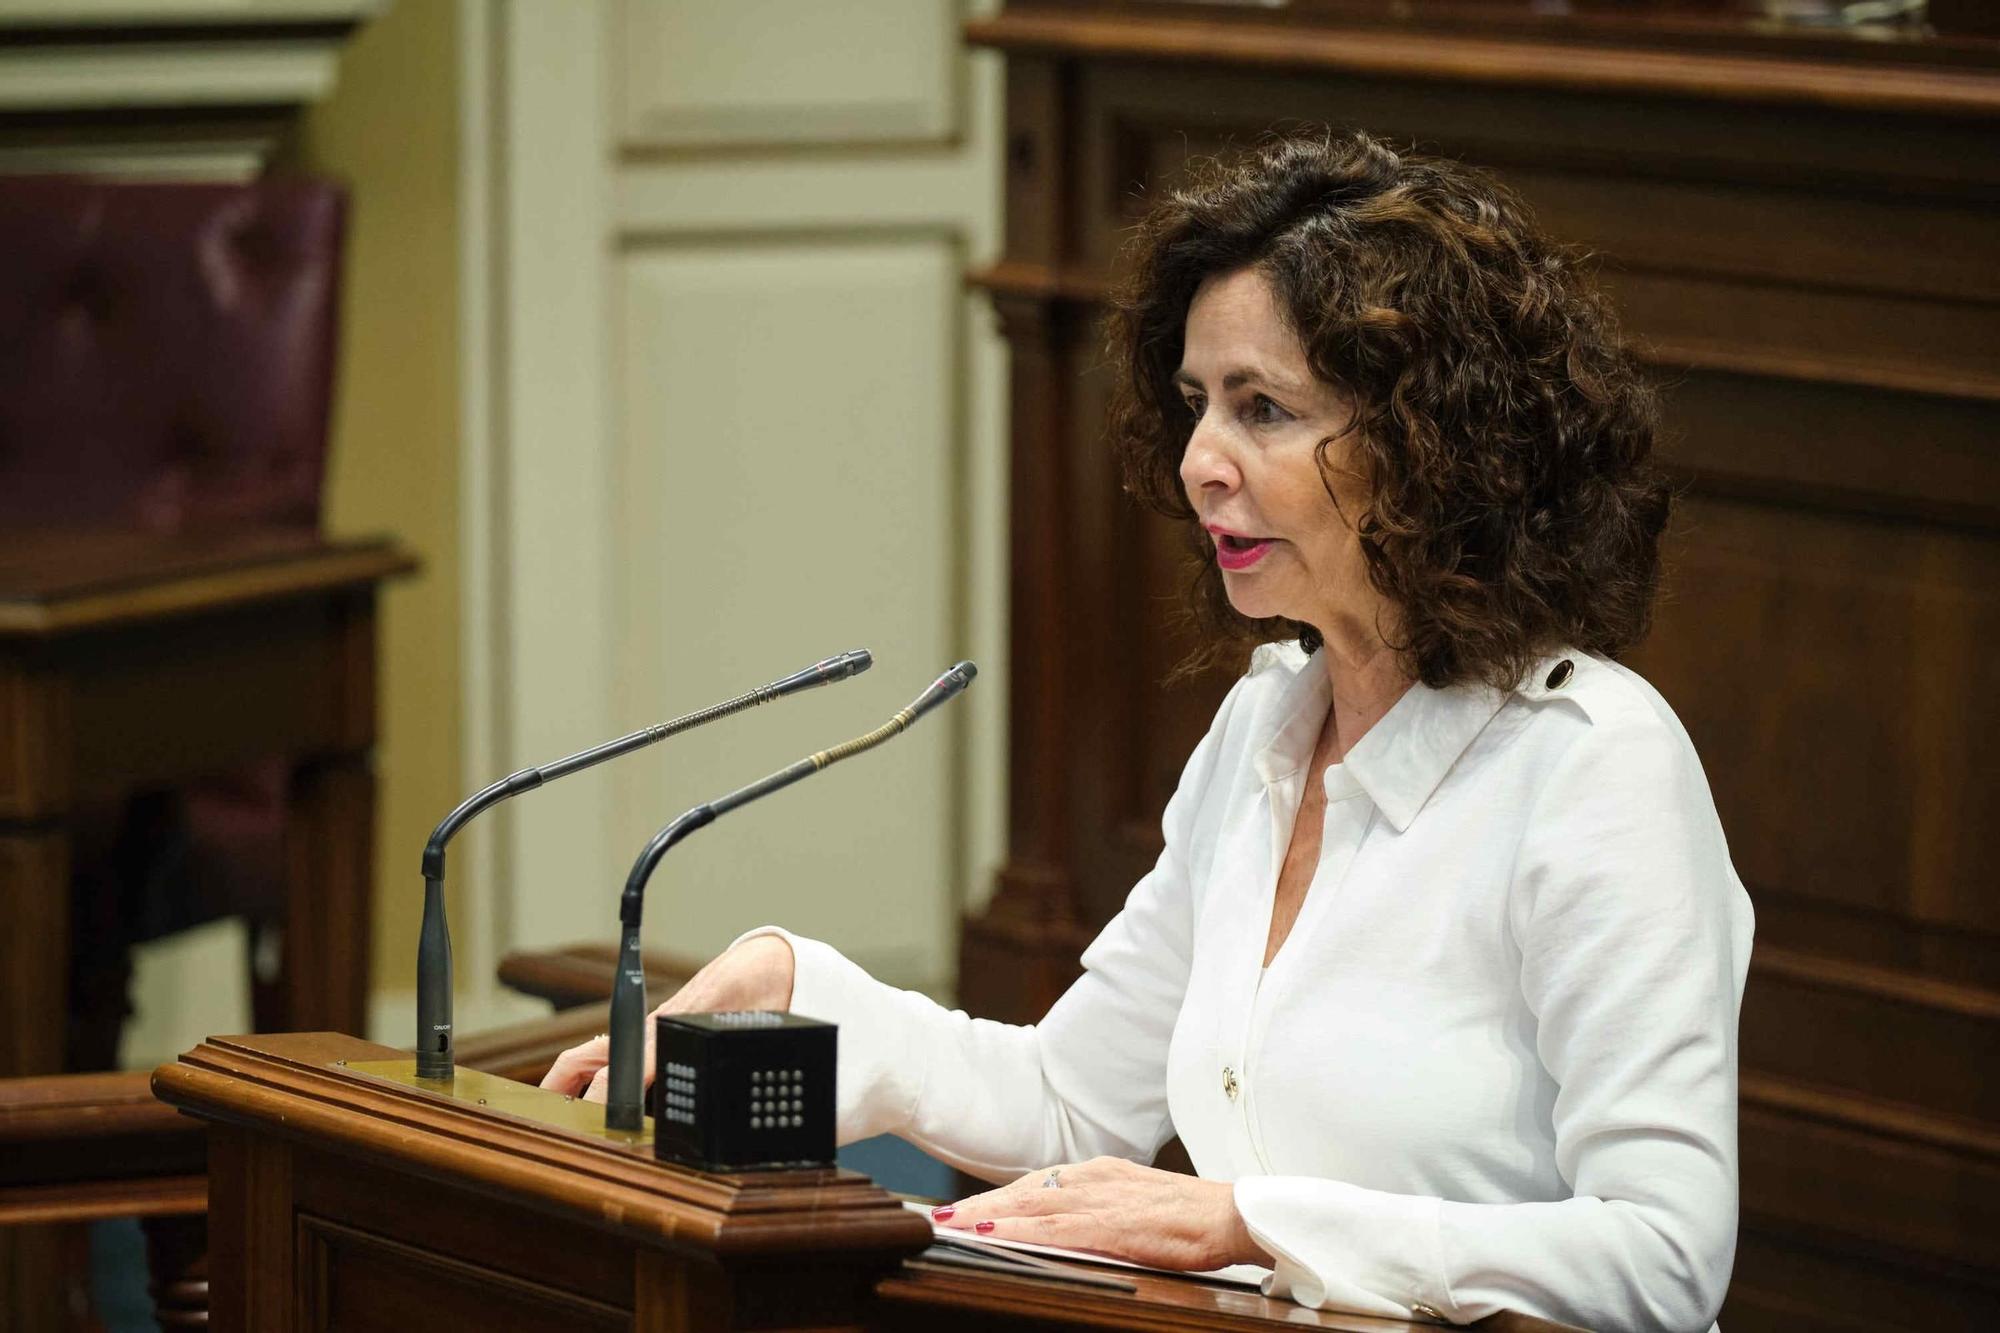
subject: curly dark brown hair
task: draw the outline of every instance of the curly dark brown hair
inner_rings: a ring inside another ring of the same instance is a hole
[[[1614,655],[1644,635],[1659,580],[1659,543],[1672,495],[1650,460],[1657,422],[1656,400],[1622,343],[1613,314],[1570,253],[1539,232],[1522,202],[1486,173],[1443,159],[1399,153],[1366,134],[1318,130],[1277,135],[1236,156],[1191,163],[1187,178],[1152,207],[1132,242],[1133,268],[1114,293],[1108,331],[1115,386],[1110,427],[1129,491],[1163,513],[1186,520],[1201,562],[1192,609],[1207,642],[1197,665],[1245,641],[1300,637],[1310,651],[1320,640],[1314,628],[1282,620],[1250,621],[1233,611],[1177,472],[1196,421],[1175,384],[1189,306],[1204,279],[1254,267],[1264,275],[1316,374],[1354,401],[1349,465],[1362,471],[1369,500],[1354,522],[1373,585],[1399,609],[1398,649],[1414,677],[1432,688],[1473,681],[1512,689],[1538,657],[1561,646]],[[1325,473],[1334,437],[1318,445]]]

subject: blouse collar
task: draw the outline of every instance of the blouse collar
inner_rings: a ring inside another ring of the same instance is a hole
[[[1461,685],[1435,690],[1418,682],[1349,750],[1340,766],[1398,831],[1405,831],[1458,760],[1503,704],[1506,694],[1485,685]],[[1309,762],[1330,700],[1330,688],[1320,650],[1308,658],[1295,644],[1261,646],[1253,658],[1252,671],[1281,668],[1293,672],[1273,711],[1274,733],[1254,751],[1255,772],[1267,784],[1292,776]]]

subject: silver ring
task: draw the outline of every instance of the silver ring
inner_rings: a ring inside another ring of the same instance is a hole
[[[1063,1188],[1059,1179],[1060,1167],[1050,1170],[1042,1183],[1042,1189],[1056,1189]]]

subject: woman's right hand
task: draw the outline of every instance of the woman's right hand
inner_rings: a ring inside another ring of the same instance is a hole
[[[748,1010],[784,1010],[790,1007],[796,962],[790,945],[782,936],[766,934],[741,941],[702,968],[684,987],[654,1010],[654,1014]],[[601,1035],[560,1054],[539,1086],[573,1096],[581,1094],[588,1100],[604,1102],[608,1085],[609,1035]],[[644,1084],[649,1087],[654,1075],[654,1024],[649,1020],[645,1025]]]

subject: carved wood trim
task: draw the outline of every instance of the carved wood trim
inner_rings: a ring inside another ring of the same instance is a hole
[[[1864,995],[1876,1000],[1912,1008],[1943,1011],[1967,1018],[2000,1024],[2000,993],[1963,983],[1759,943],[1752,955],[1751,972],[1823,990]]]
[[[598,1223],[610,1215],[621,1230],[681,1248],[712,1254],[913,1252],[928,1242],[929,1227],[861,1175],[843,1170],[708,1175],[654,1161],[649,1146],[588,1139],[461,1104],[448,1097],[348,1072],[338,1063],[398,1059],[400,1051],[336,1034],[309,1033],[211,1039],[153,1074],[153,1087],[162,1100],[208,1120],[256,1131],[256,1142],[294,1142],[504,1196],[529,1206]]]
[[[42,637],[350,587],[368,587],[382,579],[409,574],[417,568],[414,558],[388,541],[330,543],[296,534],[248,533],[201,539],[161,539],[139,534],[66,533],[24,538],[0,565],[0,636]]]
[[[1922,364],[1900,364],[1753,350],[1688,339],[1652,337],[1634,349],[1643,364],[1662,370],[1701,370],[1764,378],[1862,387],[1935,397],[2000,403],[2000,376],[1980,376],[1938,371]]]
[[[1762,351],[1697,340],[1656,336],[1645,338],[1633,348],[1641,363],[1667,371],[1702,370],[1762,378],[1853,386],[1947,398],[2000,403],[2000,374],[1982,375],[1940,371],[1923,364],[1890,364],[1875,360]],[[1084,308],[1088,320],[1103,306],[1111,286],[1104,276],[1076,266],[1007,259],[968,274],[968,284],[995,296]]]
[[[1827,1088],[1819,1088],[1745,1069],[1739,1076],[1739,1099],[1743,1106],[1791,1118],[1811,1120],[1880,1137],[1899,1140],[1974,1159],[2000,1162],[2000,1130],[1979,1122]]]
[[[1694,99],[1986,118],[2000,115],[2000,86],[1986,70],[1943,64],[1916,65],[1879,58],[1781,58],[1698,48],[1658,49],[1601,46],[1531,37],[1504,37],[1333,25],[1263,23],[1235,18],[1146,15],[1145,20],[1024,7],[965,24],[967,41],[1017,54],[1145,61],[1179,61],[1417,80],[1668,96]]]
[[[126,1217],[195,1216],[205,1213],[208,1205],[208,1180],[205,1175],[99,1181],[31,1186],[0,1187],[0,1226],[45,1223],[74,1223]]]
[[[153,1299],[154,1317],[163,1330],[209,1327],[209,1286],[207,1274],[207,1225],[205,1216],[155,1217],[143,1219],[140,1226],[145,1235],[149,1275],[148,1290]],[[201,1181],[204,1210],[207,1184],[205,1176]]]
[[[134,1071],[21,1077],[0,1080],[0,1143],[22,1143],[60,1139],[100,1140],[179,1131],[198,1133],[197,1127],[153,1096],[146,1072]]]

